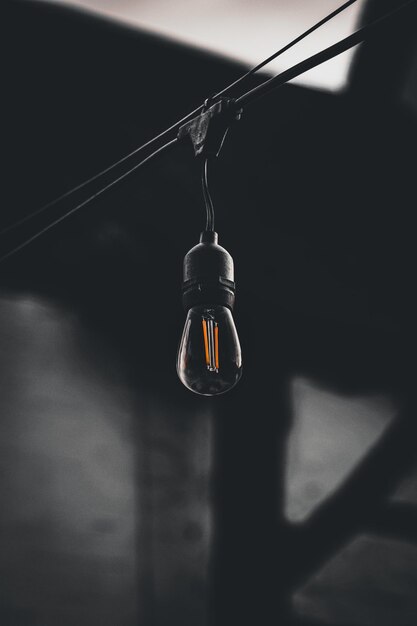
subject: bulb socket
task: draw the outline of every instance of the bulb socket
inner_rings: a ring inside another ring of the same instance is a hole
[[[200,236],[200,242],[185,255],[183,266],[182,298],[184,308],[187,312],[192,306],[208,304],[216,304],[225,306],[232,310],[234,305],[235,297],[234,266],[232,257],[224,248],[218,245],[218,233],[210,231],[203,231]]]

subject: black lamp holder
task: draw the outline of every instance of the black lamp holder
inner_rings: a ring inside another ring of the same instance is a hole
[[[191,307],[198,305],[216,304],[225,306],[233,310],[235,298],[234,266],[232,257],[225,249],[218,244],[218,234],[211,230],[204,230],[200,236],[200,242],[189,251],[184,258],[182,292],[183,306],[187,312]],[[212,103],[207,99],[201,114],[180,127],[178,134],[178,139],[189,137],[193,145],[195,157],[206,159],[218,157],[229,129],[230,125],[241,118],[241,109],[236,109],[235,100],[227,98],[221,98]]]

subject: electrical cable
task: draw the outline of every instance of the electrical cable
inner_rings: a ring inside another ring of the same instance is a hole
[[[188,121],[192,116],[197,114],[203,109],[204,105],[201,105],[197,108],[144,144],[135,149],[101,171],[69,190],[35,211],[1,230],[0,235],[1,236],[17,228],[46,211],[116,168],[130,158],[154,144],[157,140],[161,139],[171,132],[178,129],[180,125]],[[348,1],[304,32],[299,36],[233,82],[214,95],[213,99],[222,96],[232,88],[241,83],[249,77],[254,74],[270,62],[298,43],[327,22],[356,2],[358,0],[348,0]]]
[[[407,7],[414,4],[417,0],[409,0],[400,6],[380,17],[351,35],[268,80],[247,92],[235,100],[236,107],[240,108],[252,103],[290,80],[362,42],[382,24]],[[136,165],[50,224],[33,236],[0,258],[0,263],[20,250],[49,230],[96,198],[132,173],[142,165],[167,148],[177,142],[177,137],[165,144]],[[106,169],[50,203],[30,216],[9,227],[3,232],[7,232],[15,228],[19,224],[23,223],[57,203],[62,199],[69,196],[76,191],[80,189],[140,151],[149,146],[185,122],[193,115],[202,110],[204,105],[201,106],[134,151]],[[206,208],[208,207],[208,225],[214,218],[214,211],[207,185]],[[207,183],[206,168],[203,178],[203,192]]]
[[[144,144],[140,146],[111,165],[61,195],[37,210],[1,230],[0,235],[1,236],[11,231],[42,213],[83,188],[112,170],[133,156],[137,154],[163,137],[183,123],[189,120],[189,118],[198,113],[203,108],[203,104],[180,120]],[[155,154],[159,152],[156,150]]]
[[[236,106],[241,108],[250,104],[261,97],[267,94],[272,90],[279,87],[303,73],[346,51],[356,45],[363,42],[385,22],[409,6],[415,3],[417,0],[409,0],[365,26],[351,35],[308,58],[283,72],[262,83],[235,100]]]
[[[356,2],[358,0],[348,0],[348,1],[326,16],[289,43],[254,67],[235,81],[218,93],[213,97],[219,97],[223,95],[231,89],[239,84],[254,74],[298,43],[319,28]]]
[[[175,138],[156,150],[129,170],[105,186],[61,216],[56,219],[34,235],[27,239],[21,244],[11,250],[0,258],[0,263],[1,263],[15,254],[37,239],[71,215],[75,213],[86,205],[117,184],[149,161],[157,155],[163,152],[176,143],[179,139]]]
[[[214,208],[213,204],[209,190],[208,183],[208,158],[205,158],[202,163],[202,182],[203,194],[206,210],[207,217],[206,222],[206,231],[214,232]]]

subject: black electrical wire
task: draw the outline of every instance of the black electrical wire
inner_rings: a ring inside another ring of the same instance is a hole
[[[262,83],[248,92],[236,99],[235,104],[239,109],[250,104],[268,93],[274,89],[279,87],[303,73],[337,56],[358,44],[363,42],[368,39],[369,35],[375,33],[380,26],[394,16],[407,7],[415,3],[417,0],[410,0],[406,2],[360,29],[351,35],[308,58],[274,77]]]
[[[123,157],[103,170],[69,190],[37,210],[1,230],[0,235],[1,236],[11,231],[56,205],[63,200],[69,197],[75,193],[114,169],[130,158],[142,151],[146,148],[150,146],[173,130],[178,128],[181,124],[189,120],[189,118],[198,113],[203,108],[203,104],[161,133]],[[158,154],[158,150],[153,154]],[[92,198],[96,196],[93,194]]]
[[[358,0],[348,0],[348,1],[326,16],[289,43],[250,70],[214,96],[215,98],[223,95],[229,91],[232,88],[236,86],[254,74],[298,43],[319,28],[349,7],[354,4]]]
[[[177,142],[177,138],[175,138],[163,145],[133,167],[83,201],[36,233],[36,234],[27,239],[21,244],[11,250],[0,258],[0,263],[11,257],[64,220],[78,211],[86,205],[117,184],[149,161],[157,155],[165,151]]]
[[[1,236],[15,229],[56,205],[116,168],[130,158],[138,154],[146,148],[151,146],[158,140],[163,138],[172,131],[178,130],[180,125],[186,122],[193,116],[197,114],[203,109],[204,105],[201,105],[197,108],[144,144],[135,149],[111,165],[56,198],[42,207],[1,230],[0,235]],[[215,98],[222,96],[232,88],[241,83],[249,77],[254,74],[270,62],[282,54],[337,15],[356,2],[358,0],[348,0],[348,1],[304,32],[299,36],[236,80],[224,88],[212,97]]]
[[[213,204],[209,190],[208,183],[208,158],[205,158],[202,163],[202,182],[203,194],[206,210],[206,231],[214,232],[214,208]]]
[[[238,109],[251,103],[292,79],[351,48],[367,39],[368,35],[376,31],[380,25],[410,5],[414,4],[417,0],[409,0],[393,10],[377,19],[339,42],[314,55],[252,89],[236,99],[235,104]],[[32,237],[2,257],[0,257],[0,262],[10,257],[53,227],[83,207],[91,201],[125,178],[145,163],[177,141],[175,138],[152,153],[142,161],[50,224]],[[202,110],[203,104],[192,112],[148,142],[106,169],[65,194],[61,198],[68,197],[75,191],[85,186],[127,159],[153,143],[178,127],[192,116]],[[31,215],[37,215],[53,205],[58,203],[60,199],[58,199]],[[28,221],[32,216],[20,220],[19,224]],[[11,225],[6,231],[14,229],[16,225]],[[209,194],[207,198],[211,200]]]

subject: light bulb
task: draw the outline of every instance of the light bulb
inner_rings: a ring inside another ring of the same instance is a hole
[[[240,379],[242,372],[242,360],[240,344],[232,314],[235,297],[234,268],[232,256],[219,245],[217,233],[205,230],[200,237],[200,243],[192,248],[184,258],[183,284],[182,288],[183,302],[187,315],[177,357],[177,372],[181,381],[187,388],[196,393],[209,396],[221,394],[232,388]]]
[[[232,314],[229,308],[221,305],[198,305],[189,309],[186,320],[183,333],[178,352],[177,367],[178,375],[183,384],[190,390],[203,395],[217,395],[225,392],[232,388],[240,379],[242,372],[242,361],[240,344]]]

